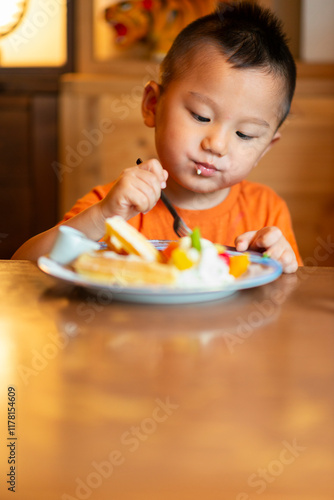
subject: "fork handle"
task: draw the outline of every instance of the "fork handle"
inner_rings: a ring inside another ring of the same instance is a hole
[[[175,219],[179,217],[179,216],[175,209],[163,191],[161,191],[160,197],[162,201],[173,217]]]
[[[171,203],[162,190],[160,196],[160,197],[162,201],[165,205],[173,217],[174,219],[178,217],[178,215],[176,211]],[[136,161],[136,164],[139,165],[142,163],[142,159],[140,158],[139,157]]]

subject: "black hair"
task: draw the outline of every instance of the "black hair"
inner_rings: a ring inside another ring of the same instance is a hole
[[[163,90],[173,80],[183,75],[191,63],[191,55],[198,49],[209,45],[218,48],[231,66],[239,69],[252,68],[258,68],[281,77],[285,88],[286,99],[279,126],[282,124],[289,112],[296,85],[296,66],[288,45],[287,38],[282,28],[282,24],[271,11],[249,2],[241,1],[230,3],[221,3],[213,13],[195,20],[179,33],[161,65],[161,84]]]

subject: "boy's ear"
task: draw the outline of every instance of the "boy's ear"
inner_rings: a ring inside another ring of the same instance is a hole
[[[156,109],[159,98],[161,93],[161,89],[159,84],[153,81],[151,81],[146,84],[144,91],[142,102],[142,117],[143,115],[145,125],[149,127],[155,127],[156,119],[155,121],[156,113]]]
[[[281,137],[281,134],[278,130],[274,135],[271,141],[267,147],[263,152],[258,160],[256,164],[257,164],[260,160],[272,147]]]

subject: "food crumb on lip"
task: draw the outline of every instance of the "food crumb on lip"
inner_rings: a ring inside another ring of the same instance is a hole
[[[212,164],[201,163],[197,163],[195,166],[195,172],[198,176],[205,177],[210,177],[214,175],[218,172],[218,169]]]

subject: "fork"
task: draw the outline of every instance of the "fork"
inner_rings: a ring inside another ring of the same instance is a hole
[[[182,218],[180,217],[175,208],[170,201],[166,195],[162,190],[161,193],[160,197],[162,201],[173,217],[174,218],[173,229],[176,234],[181,238],[187,236],[192,232],[190,228],[186,225]],[[136,162],[137,166],[143,162],[142,161],[139,157]]]
[[[161,191],[161,193],[160,197],[162,201],[173,217],[174,219],[173,228],[175,233],[181,238],[187,236],[192,232],[190,228],[186,225],[182,218],[180,217],[175,208],[171,203],[170,201],[163,191]]]

